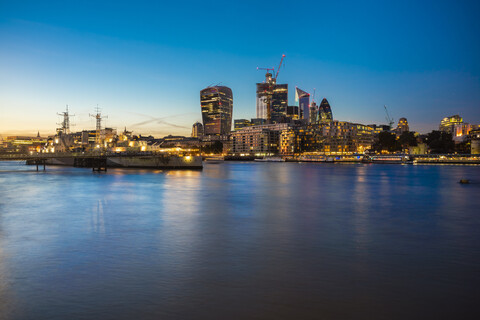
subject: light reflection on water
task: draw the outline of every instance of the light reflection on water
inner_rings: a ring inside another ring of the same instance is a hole
[[[120,319],[142,318],[195,319],[256,318],[260,319],[377,318],[399,319],[412,318],[458,318],[478,311],[475,305],[480,283],[480,254],[479,215],[480,167],[451,166],[346,165],[278,163],[239,163],[207,164],[203,171],[159,171],[114,169],[102,174],[79,168],[47,167],[47,172],[37,172],[24,164],[0,162],[0,319],[80,319],[87,318]],[[475,183],[465,186],[457,182],[466,176]]]

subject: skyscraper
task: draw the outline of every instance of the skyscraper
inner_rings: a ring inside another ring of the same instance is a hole
[[[288,96],[288,84],[276,84],[273,89],[272,103],[271,118],[271,123],[280,123],[285,122],[287,114]]]
[[[264,83],[257,83],[256,98],[256,112],[257,118],[268,120],[272,123],[277,123],[284,122],[287,113],[288,97],[288,84],[276,84],[276,80],[273,78],[271,73],[267,73],[266,78]],[[268,104],[270,101],[270,115],[268,109]]]
[[[322,123],[328,123],[333,121],[333,117],[332,113],[331,108],[326,98],[324,98],[321,103],[319,107],[319,122]]]
[[[309,112],[310,103],[309,98],[310,100],[310,94],[298,88],[296,88],[296,98],[299,102],[299,106],[300,112],[303,116],[303,120],[304,118],[308,124],[309,121],[310,110]]]
[[[198,138],[202,136],[203,136],[203,127],[202,123],[198,122],[197,122],[193,124],[192,128],[192,132],[191,137]]]
[[[310,108],[309,123],[313,124],[317,124],[318,122],[318,108],[315,102],[312,101]]]
[[[202,114],[204,135],[225,135],[230,133],[232,124],[233,102],[233,94],[231,89],[225,86],[212,86],[204,89],[200,91],[200,98]]]

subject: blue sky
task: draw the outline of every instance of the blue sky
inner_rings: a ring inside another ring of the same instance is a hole
[[[255,118],[255,83],[263,80],[264,74],[255,67],[277,67],[283,53],[287,56],[277,81],[290,84],[289,103],[294,104],[294,86],[312,92],[316,87],[316,100],[326,97],[330,102],[335,119],[366,123],[386,123],[383,105],[387,105],[394,120],[405,116],[414,130],[426,132],[436,128],[443,117],[459,113],[468,123],[480,124],[480,4],[474,1],[307,1],[171,1],[167,2],[133,1],[0,1],[0,134],[52,133],[60,120],[57,114],[68,104],[74,116],[75,130],[94,129],[95,123],[89,115],[97,104],[107,116],[106,125],[120,129],[126,127],[137,133],[163,136],[170,133],[188,135],[193,122],[200,121],[199,91],[208,85],[220,83],[232,88],[234,96],[234,118]]]

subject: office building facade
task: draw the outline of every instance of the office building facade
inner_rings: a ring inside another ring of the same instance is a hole
[[[256,98],[256,112],[257,118],[268,120],[268,103],[270,99],[270,123],[279,123],[284,122],[287,114],[288,96],[288,84],[275,84],[273,79],[269,81],[267,77],[267,82],[263,83],[257,83]]]
[[[305,120],[306,123],[310,122],[309,121],[310,111],[309,109],[310,105],[310,94],[298,88],[296,88],[296,99],[299,103],[299,109],[301,114],[301,118]]]
[[[203,126],[204,135],[208,136],[217,135],[226,135],[231,132],[233,107],[233,94],[231,89],[225,86],[212,86],[204,89],[200,91],[200,98],[202,114]]]
[[[439,126],[439,130],[442,131],[447,132],[452,134],[455,125],[463,123],[463,119],[458,115],[454,115],[452,116],[443,118]]]
[[[198,138],[203,136],[203,127],[202,123],[198,122],[197,122],[193,124],[192,129],[191,137],[196,138]]]

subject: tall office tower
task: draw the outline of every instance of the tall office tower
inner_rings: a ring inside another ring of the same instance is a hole
[[[203,123],[204,135],[225,135],[231,133],[233,106],[233,94],[231,89],[225,86],[212,86],[204,89],[200,91],[200,99]]]
[[[296,88],[296,99],[299,103],[299,106],[300,112],[303,116],[303,118],[306,122],[310,122],[309,121],[310,110],[309,112],[310,103],[309,98],[310,100],[310,94],[298,88]]]
[[[273,89],[276,82],[271,73],[267,72],[265,76],[265,81],[262,83],[256,83],[256,114],[258,118],[269,120],[271,109],[271,103],[273,95]]]
[[[277,84],[274,86],[272,99],[271,122],[273,123],[282,123],[286,121],[287,114],[288,96],[288,84]]]
[[[317,124],[318,122],[318,108],[315,102],[312,102],[310,106],[310,108],[309,123],[313,124]]]
[[[276,84],[276,80],[273,78],[271,73],[266,73],[265,82],[256,84],[256,112],[257,118],[268,120],[272,123],[284,122],[287,113],[288,97],[288,84]]]
[[[407,132],[409,131],[409,127],[408,122],[406,118],[400,118],[397,126],[396,131],[398,134],[402,134],[403,132]]]
[[[269,93],[269,85],[266,83],[257,83],[256,86],[256,118],[261,119],[267,119],[267,105]]]
[[[192,132],[191,137],[196,138],[203,136],[203,127],[202,123],[198,122],[197,122],[193,124],[192,128]]]
[[[322,123],[328,123],[333,121],[333,117],[332,113],[331,108],[326,98],[324,98],[321,103],[319,107],[319,122]]]

